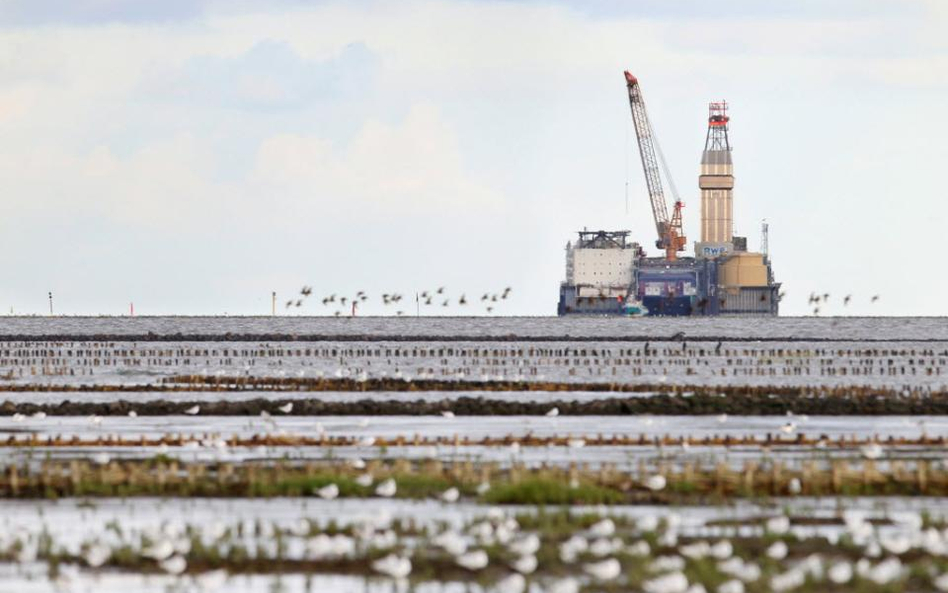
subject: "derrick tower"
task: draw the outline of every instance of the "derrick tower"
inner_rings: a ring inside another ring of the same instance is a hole
[[[728,138],[728,126],[727,103],[723,101],[709,103],[708,130],[700,167],[699,186],[701,193],[701,243],[731,244],[733,239],[733,213],[732,195],[734,183],[731,149]]]

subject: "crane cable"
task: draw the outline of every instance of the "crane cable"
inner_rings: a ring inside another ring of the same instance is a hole
[[[630,181],[629,151],[630,137],[629,132],[629,123],[628,118],[626,118],[624,147],[625,151],[624,159],[625,171],[625,212],[627,216],[629,213],[629,179]]]
[[[663,153],[657,136],[653,132],[652,136],[663,172],[668,183],[674,200],[673,204],[680,202],[680,198]]]

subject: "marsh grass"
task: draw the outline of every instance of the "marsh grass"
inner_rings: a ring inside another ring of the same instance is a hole
[[[454,462],[371,459],[366,468],[357,470],[341,460],[298,461],[288,460],[231,463],[198,461],[186,462],[162,457],[144,460],[122,460],[100,465],[78,460],[47,460],[40,464],[26,463],[0,467],[0,498],[124,497],[147,496],[196,497],[310,497],[327,484],[336,484],[342,498],[375,497],[375,488],[382,480],[395,479],[398,499],[438,499],[449,487],[456,487],[464,498],[495,504],[529,504],[533,505],[722,503],[737,497],[767,500],[788,495],[790,481],[799,480],[807,496],[948,496],[948,468],[925,459],[880,466],[868,460],[860,465],[850,461],[830,461],[821,466],[806,463],[799,467],[750,463],[741,468],[724,465],[665,465],[621,470],[611,463],[595,469],[572,464],[568,467],[531,467],[518,463],[505,467],[493,462]],[[647,488],[648,480],[658,473],[666,478],[666,486],[658,491]],[[360,486],[356,478],[367,471],[373,479],[369,486]],[[487,481],[491,488],[478,495],[478,485]]]
[[[583,483],[573,486],[560,480],[537,478],[525,478],[518,483],[508,483],[494,486],[485,494],[484,499],[487,503],[498,504],[564,505],[581,504],[617,504],[623,501],[623,495],[618,491],[589,483]]]

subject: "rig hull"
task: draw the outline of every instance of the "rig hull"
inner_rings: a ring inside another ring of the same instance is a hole
[[[736,253],[714,259],[681,258],[673,262],[660,258],[635,257],[630,260],[629,283],[595,284],[568,282],[561,283],[557,310],[559,315],[627,316],[626,302],[630,297],[642,306],[642,314],[649,316],[714,316],[771,317],[779,314],[779,283],[774,282],[769,260],[760,254]],[[579,276],[574,268],[571,276]]]

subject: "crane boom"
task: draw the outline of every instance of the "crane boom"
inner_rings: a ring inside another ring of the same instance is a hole
[[[641,160],[645,176],[658,237],[656,244],[660,249],[665,249],[667,259],[674,261],[677,257],[676,253],[683,250],[687,239],[682,235],[681,216],[681,208],[683,204],[676,197],[673,214],[670,221],[664,195],[659,168],[659,159],[653,141],[654,135],[647,114],[643,97],[637,78],[629,72],[625,72],[630,104]]]

